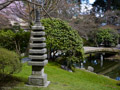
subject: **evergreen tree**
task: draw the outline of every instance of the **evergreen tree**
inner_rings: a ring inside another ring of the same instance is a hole
[[[93,5],[94,8],[95,6],[95,11],[97,11],[97,12],[102,10],[104,12],[110,10],[120,10],[120,0],[96,0]]]

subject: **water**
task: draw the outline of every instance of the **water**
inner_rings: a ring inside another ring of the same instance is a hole
[[[84,59],[86,60],[82,62],[82,66],[80,65],[82,67],[86,69],[88,69],[89,65],[90,66],[94,69],[94,72],[98,74],[102,74],[110,77],[111,78],[118,80],[120,80],[120,62],[114,60],[112,61],[103,59],[103,57],[99,58],[101,59],[94,59],[96,58],[88,59],[90,58]]]
[[[20,61],[23,63],[30,61],[31,61],[31,59],[27,57],[24,58]]]
[[[83,68],[88,69],[88,66],[90,66],[94,68],[94,72],[98,74],[102,74],[110,77],[111,78],[118,80],[120,80],[120,62],[118,62],[114,60],[112,61],[103,59],[103,57],[100,58],[99,56],[99,59],[93,58],[89,59],[91,58],[87,58],[80,64],[76,64],[76,67],[80,67]],[[21,60],[23,64],[24,63],[28,61],[30,61],[30,59],[26,57],[27,58],[24,58]]]

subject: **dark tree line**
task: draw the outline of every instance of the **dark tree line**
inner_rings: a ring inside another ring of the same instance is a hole
[[[94,8],[95,6],[96,10],[96,11],[100,11],[101,10],[105,12],[105,11],[112,10],[120,10],[120,0],[96,0],[93,5]]]

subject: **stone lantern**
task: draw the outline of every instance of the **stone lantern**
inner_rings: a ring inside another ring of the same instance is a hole
[[[50,81],[47,81],[47,76],[44,72],[44,67],[48,62],[49,61],[45,59],[47,59],[47,53],[46,55],[47,51],[46,46],[45,40],[46,41],[45,35],[44,28],[40,22],[40,9],[37,8],[36,11],[36,17],[35,24],[36,25],[32,26],[32,29],[30,39],[31,43],[30,41],[29,57],[32,60],[28,62],[29,63],[27,64],[32,66],[32,73],[30,77],[29,75],[29,82],[28,80],[29,85],[37,86],[46,87],[49,85]]]

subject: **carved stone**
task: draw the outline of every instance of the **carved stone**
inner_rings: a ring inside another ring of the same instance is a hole
[[[48,60],[45,60],[40,62],[38,61],[30,61],[29,60],[28,65],[37,66],[45,66],[48,62]]]
[[[31,35],[33,36],[34,35],[43,35],[44,37],[45,33],[46,32],[41,31],[39,32],[35,32],[31,31]]]
[[[43,49],[30,49],[29,52],[31,54],[37,53],[38,54],[43,54],[47,52],[47,49],[45,48]]]
[[[38,59],[36,60],[41,59],[43,60],[47,58],[47,54],[43,54],[45,55],[29,55],[29,58],[32,59]]]
[[[46,43],[43,43],[39,44],[41,43],[33,44],[35,43],[30,43],[30,48],[38,47],[42,48],[46,47]]]
[[[32,38],[29,40],[34,41],[45,41],[46,40],[45,37],[37,38],[30,37]]]
[[[28,62],[29,63],[27,64],[32,66],[32,73],[30,77],[29,75],[29,85],[36,86],[44,87],[49,86],[47,85],[51,82],[47,81],[47,76],[44,72],[44,66],[48,63],[47,56],[46,52],[47,52],[45,40],[46,40],[44,36],[45,36],[44,28],[45,27],[41,26],[42,25],[38,23],[36,24],[32,27],[31,36],[30,40],[31,40],[29,52],[29,58],[32,60]]]
[[[32,26],[32,30],[44,30],[44,26]]]

